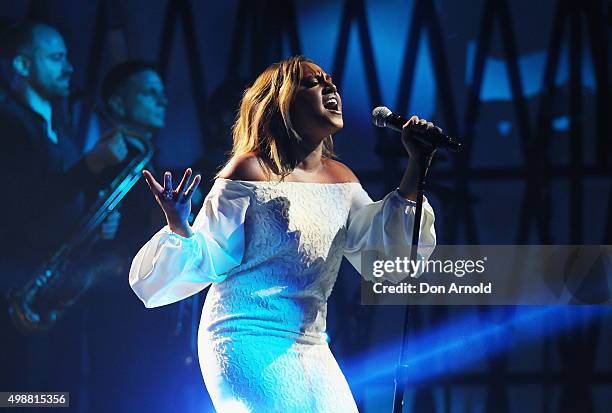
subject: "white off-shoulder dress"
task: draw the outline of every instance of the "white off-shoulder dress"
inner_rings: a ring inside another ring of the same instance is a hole
[[[130,286],[147,307],[156,307],[176,302],[210,287],[203,309],[198,336],[199,361],[205,383],[218,413],[323,412],[356,413],[357,409],[348,385],[325,340],[327,301],[336,280],[342,257],[346,256],[356,269],[360,271],[360,250],[402,245],[410,247],[415,206],[395,191],[374,203],[359,183],[316,183],[237,181],[217,179],[193,225],[194,235],[186,239],[164,227],[144,245],[133,260],[129,277]],[[423,206],[420,245],[435,246],[434,213],[426,199]]]

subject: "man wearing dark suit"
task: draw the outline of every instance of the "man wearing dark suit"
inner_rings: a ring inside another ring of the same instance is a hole
[[[33,277],[38,266],[66,240],[66,236],[74,231],[86,209],[85,192],[98,187],[103,170],[124,160],[127,153],[124,143],[112,137],[102,140],[83,156],[58,118],[53,103],[68,96],[73,67],[68,60],[64,39],[56,29],[42,23],[23,22],[10,27],[1,34],[1,50],[2,63],[9,75],[8,88],[0,93],[0,132],[2,136],[2,149],[0,157],[6,189],[6,193],[0,205],[3,222],[0,237],[2,244],[0,322],[3,333],[1,359],[0,388],[4,390],[37,391],[52,390],[63,370],[78,364],[79,354],[70,354],[69,346],[58,350],[55,345],[69,344],[68,338],[62,335],[73,333],[65,330],[79,320],[67,321],[59,328],[42,337],[26,338],[11,327],[4,295],[11,286],[22,286]],[[100,238],[113,238],[117,230],[119,215],[115,214],[109,217],[101,227]],[[68,274],[67,287],[81,288],[86,281],[81,274]]]

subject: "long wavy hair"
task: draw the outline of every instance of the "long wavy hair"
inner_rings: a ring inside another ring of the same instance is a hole
[[[290,149],[293,144],[301,142],[301,138],[293,126],[291,118],[291,107],[299,87],[303,72],[306,67],[321,73],[320,67],[310,60],[302,56],[294,56],[273,64],[266,69],[244,93],[240,105],[240,109],[232,129],[233,145],[229,158],[225,165],[235,157],[252,152],[256,152],[261,165],[268,178],[273,174],[280,176],[281,180],[294,170],[298,162],[292,155]],[[330,158],[334,157],[332,135],[323,141],[323,157]]]

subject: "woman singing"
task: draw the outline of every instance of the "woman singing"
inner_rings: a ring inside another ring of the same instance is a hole
[[[302,57],[293,57],[272,65],[264,71],[244,94],[233,130],[233,149],[230,158],[218,175],[192,227],[187,223],[193,191],[200,181],[200,175],[187,187],[192,172],[188,168],[176,190],[169,173],[165,174],[162,187],[147,170],[142,173],[166,216],[168,225],[158,232],[135,256],[130,272],[129,284],[148,308],[177,302],[210,286],[201,317],[198,342],[200,364],[206,386],[218,413],[321,412],[347,413],[358,412],[350,389],[325,340],[327,301],[335,282],[343,255],[360,271],[360,252],[367,249],[410,246],[419,163],[431,161],[432,151],[416,143],[406,125],[419,125],[425,130],[435,126],[413,116],[404,127],[402,140],[410,156],[410,161],[397,189],[378,202],[373,202],[348,167],[333,159],[332,135],[343,127],[341,98],[331,78],[318,65]],[[435,246],[434,211],[424,199],[420,245]]]

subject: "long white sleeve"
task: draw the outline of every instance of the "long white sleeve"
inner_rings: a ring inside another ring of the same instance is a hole
[[[366,272],[361,272],[361,253],[365,251],[377,251],[384,254],[388,259],[392,259],[396,256],[409,256],[412,239],[412,233],[416,203],[402,197],[397,190],[390,193],[380,201],[374,202],[360,185],[353,197],[347,225],[347,240],[345,250],[345,256],[360,273],[364,279],[372,282],[373,278]],[[428,259],[436,244],[436,235],[434,226],[435,216],[432,208],[425,197],[423,203],[419,244],[417,251],[417,259]],[[398,282],[402,280],[389,275],[381,278],[393,282]]]
[[[223,281],[231,269],[241,264],[244,251],[244,223],[246,211],[250,203],[249,193],[236,186],[228,186],[226,181],[217,180],[207,196],[193,226],[193,237],[186,238],[171,232],[167,226],[163,228],[142,247],[133,260],[129,276],[129,282],[132,289],[148,308],[158,307],[179,301],[201,291],[213,282]]]

